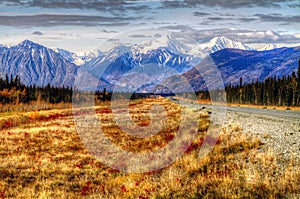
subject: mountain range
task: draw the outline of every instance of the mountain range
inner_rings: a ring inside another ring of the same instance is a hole
[[[213,85],[218,85],[217,79],[213,76],[204,80],[203,75],[207,75],[210,71],[206,72],[205,70],[209,70],[214,67],[219,71],[221,78],[225,85],[230,85],[228,84],[236,85],[240,83],[240,78],[242,78],[242,83],[250,83],[257,80],[262,81],[269,77],[273,77],[275,76],[279,77],[291,75],[293,72],[297,72],[298,65],[300,57],[300,47],[296,47],[288,48],[285,47],[276,49],[264,51],[254,51],[235,49],[224,49],[211,54],[210,56],[204,59],[201,63],[185,73],[181,74],[191,85],[194,90],[207,90],[206,83]],[[180,88],[181,84],[178,82],[176,77],[170,77],[165,79],[163,83],[168,82],[172,82],[172,84],[177,86],[169,89],[184,90],[188,88]],[[158,87],[155,92],[161,92]],[[200,74],[200,70],[203,74]]]
[[[133,49],[131,50],[146,54],[149,50],[154,50],[159,48],[164,47],[173,52],[180,55],[191,55],[198,58],[203,58],[208,55],[217,51],[227,48],[239,49],[244,50],[258,50],[262,51],[265,50],[269,50],[283,47],[283,45],[278,43],[271,43],[261,48],[253,48],[248,45],[238,41],[235,41],[223,36],[215,37],[210,40],[206,42],[202,43],[192,40],[188,38],[177,38],[172,35],[167,35],[155,39],[143,42],[143,45],[133,45],[129,47]],[[82,55],[78,55],[75,53],[65,50],[57,48],[51,48],[56,52],[60,54],[70,61],[78,65],[82,65],[101,55],[108,52],[102,52],[98,50],[92,51],[87,52]],[[121,47],[117,46],[109,51],[109,52],[114,50]],[[127,48],[128,51],[128,45]]]
[[[21,82],[27,85],[45,86],[48,84],[55,86],[72,86],[77,72],[78,66],[68,61],[66,58],[50,49],[40,45],[28,40],[26,40],[15,46],[8,48],[0,48],[0,74],[2,78],[7,74],[14,77],[17,75],[20,77]]]
[[[23,84],[30,85],[44,86],[48,84],[55,86],[73,86],[76,75],[81,71],[88,71],[99,80],[100,87],[105,87],[112,89],[116,86],[121,86],[126,87],[143,92],[148,92],[154,89],[156,85],[166,81],[173,81],[176,87],[184,86],[173,77],[181,75],[191,84],[193,88],[198,90],[204,88],[204,83],[200,74],[197,74],[197,68],[204,64],[207,54],[213,60],[214,64],[220,72],[223,80],[225,84],[237,84],[241,76],[245,82],[250,82],[257,79],[261,81],[268,77],[276,75],[277,76],[288,75],[297,70],[298,60],[300,57],[300,47],[287,48],[277,44],[269,44],[265,47],[261,49],[254,49],[245,44],[231,40],[225,37],[217,37],[205,43],[199,44],[186,43],[171,36],[165,36],[142,45],[119,45],[106,52],[97,51],[87,53],[81,56],[63,49],[55,48],[48,48],[28,40],[26,40],[15,46],[11,46],[0,45],[0,74],[2,77],[6,75],[19,76]],[[85,79],[86,84],[90,83],[89,79]]]

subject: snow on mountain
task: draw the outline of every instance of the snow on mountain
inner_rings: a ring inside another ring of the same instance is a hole
[[[1,44],[0,43],[0,48],[9,48],[10,46],[9,45]]]
[[[1,53],[8,49],[10,47],[7,45],[0,44],[0,53]]]
[[[235,41],[223,36],[219,37],[215,37],[209,41],[204,43],[200,43],[187,38],[183,38],[179,39],[172,35],[168,35],[151,41],[144,42],[142,46],[136,46],[137,50],[142,53],[146,53],[147,51],[157,49],[161,47],[166,47],[171,51],[178,54],[187,54],[202,58],[210,54],[223,49],[228,48],[238,49],[245,50],[255,50],[242,42]],[[187,40],[185,43],[182,39]]]
[[[19,44],[6,49],[0,55],[0,75],[5,76],[6,74],[14,76],[18,75],[23,83],[27,85],[31,85],[44,86],[48,84],[55,86],[72,86],[73,84],[76,73],[78,67],[74,64],[69,62],[69,61],[59,54],[50,49],[40,45],[28,40],[25,40]]]
[[[117,58],[118,57],[130,51],[131,47],[122,45],[119,45],[115,47],[106,52],[102,53],[103,52],[98,51],[99,54],[91,59],[81,66],[84,70],[88,70],[100,76],[101,76],[107,66],[115,61]]]
[[[54,48],[56,47],[50,49],[54,50],[57,53],[61,55],[65,58],[72,63],[76,64],[76,65],[80,66],[91,60],[96,57],[103,53],[102,52],[98,50],[99,51],[89,51],[81,54],[77,54],[73,52],[59,48]]]
[[[183,42],[182,38],[177,38],[172,35],[168,35],[159,38],[155,38],[154,40],[145,42],[141,45],[126,46],[122,45],[117,46],[95,58],[83,65],[83,68],[87,69],[94,74],[99,74],[104,80],[116,85],[120,78],[130,71],[135,72],[140,71],[142,67],[144,71],[148,72],[152,70],[150,79],[154,82],[164,79],[172,75],[163,69],[170,67],[175,70],[177,74],[183,73],[200,63],[202,58],[207,55],[226,48],[248,50],[254,50],[241,42],[237,42],[224,37],[216,37],[204,44],[195,43],[190,41],[186,42]],[[123,85],[126,85],[126,82],[122,82]],[[154,71],[159,74],[154,74]]]
[[[80,59],[84,61],[84,63],[86,63],[90,61],[94,58],[99,56],[103,54],[100,50],[96,50],[92,51],[88,51],[84,53],[80,54],[77,55],[81,58]]]
[[[77,65],[82,65],[84,62],[77,54],[66,50],[59,48],[54,48],[56,47],[50,49],[52,49],[52,50],[61,55],[68,60],[68,61]]]
[[[105,73],[111,77],[115,77],[114,73],[118,73],[122,74],[126,72],[131,68],[135,66],[145,66],[150,64],[158,67],[167,66],[172,67],[179,72],[183,72],[191,68],[191,63],[193,60],[193,56],[182,56],[175,53],[164,47],[160,47],[157,49],[144,51],[140,51],[136,47],[126,46],[120,45],[107,52],[95,58],[83,65],[84,68],[91,70],[95,70],[102,73],[106,70]],[[184,64],[189,62],[188,67]],[[125,71],[119,71],[124,70]]]
[[[183,55],[177,54],[165,47],[160,47],[153,50],[139,51],[141,50],[136,46],[127,46],[119,45],[114,48],[83,65],[81,70],[87,70],[93,74],[98,74],[100,79],[114,85],[124,85],[129,88],[141,86],[147,84],[148,86],[157,83],[165,78],[175,74],[179,74],[187,71],[193,67],[193,56]],[[135,81],[131,80],[135,79]]]
[[[201,90],[206,89],[205,83],[208,79],[210,85],[217,85],[216,79],[210,79],[208,74],[206,81],[202,78],[204,74],[199,74],[200,69],[212,65],[211,60],[213,60],[213,64],[217,67],[220,74],[225,85],[229,85],[230,84],[235,85],[239,84],[240,78],[242,77],[244,83],[250,83],[257,80],[262,81],[269,77],[273,77],[275,76],[279,77],[291,75],[292,73],[297,71],[300,54],[300,47],[294,47],[288,48],[287,47],[264,51],[254,51],[235,49],[224,49],[211,54],[210,59],[204,59],[199,65],[185,73],[182,74],[192,86],[196,90]],[[171,82],[177,88],[183,86],[175,78],[171,77],[165,80],[167,82]],[[160,90],[156,91],[160,93]],[[182,88],[183,90],[187,88]]]
[[[213,53],[223,49],[229,48],[233,49],[248,50],[255,50],[242,42],[235,41],[223,36],[220,37],[215,37],[209,41],[205,43],[194,46],[190,52],[190,54],[193,54],[199,56],[203,58],[205,56]]]
[[[259,51],[272,50],[277,48],[281,48],[284,46],[281,44],[276,43],[272,44],[268,44],[262,48],[258,49]]]
[[[146,41],[141,45],[135,45],[134,48],[141,53],[147,53],[147,51],[149,51],[157,49],[161,47],[165,47],[169,49],[171,51],[178,54],[188,54],[188,53],[191,49],[192,48],[177,39],[172,35],[167,35],[153,40]]]
[[[177,74],[186,74],[187,79],[191,80],[195,88],[200,88],[200,82],[194,72],[189,72],[192,67],[196,66],[200,63],[204,56],[210,54],[223,75],[225,83],[234,83],[242,75],[245,82],[250,81],[254,78],[266,77],[271,75],[286,74],[291,72],[289,63],[295,59],[294,55],[298,56],[299,48],[292,49],[284,48],[276,50],[281,44],[269,44],[259,51],[253,49],[247,45],[224,37],[216,37],[205,43],[194,42],[185,38],[177,38],[173,35],[153,39],[153,41],[145,42],[141,45],[119,45],[105,52],[97,51],[90,51],[83,54],[76,54],[63,49],[56,48],[50,49],[28,40],[26,40],[19,44],[11,47],[0,45],[0,75],[19,75],[22,82],[27,85],[33,85],[43,86],[49,84],[56,86],[71,86],[78,71],[87,71],[99,80],[101,85],[106,88],[112,89],[114,85],[124,85],[130,88],[142,87],[143,92],[148,90],[157,84],[162,82],[168,78]],[[280,61],[282,68],[271,69],[267,67],[277,66]],[[91,79],[85,79],[88,85]],[[288,57],[291,52],[293,53],[293,57]],[[276,59],[279,55],[282,59]],[[265,74],[260,76],[257,74]]]
[[[238,42],[227,38],[223,36],[221,37],[216,37],[210,40],[208,43],[204,44],[205,48],[202,49],[206,50],[207,48],[211,51],[208,52],[212,53],[226,48],[230,48],[244,50],[252,50],[252,48],[241,42]]]

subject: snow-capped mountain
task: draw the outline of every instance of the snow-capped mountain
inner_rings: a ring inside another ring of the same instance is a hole
[[[87,70],[94,74],[99,74],[98,78],[116,85],[121,85],[129,87],[147,84],[151,85],[157,83],[165,78],[175,74],[179,74],[187,71],[193,67],[194,56],[186,56],[179,55],[164,47],[153,50],[148,50],[142,53],[134,47],[128,46],[118,46],[112,49],[105,54],[98,57],[87,63],[82,66],[82,70]],[[131,80],[135,79],[135,81]]]
[[[0,48],[9,48],[11,46],[8,45],[0,44]]]
[[[216,37],[212,39],[207,43],[202,44],[201,46],[203,49],[204,50],[208,50],[208,51],[210,54],[220,50],[228,48],[244,50],[253,50],[252,48],[241,42],[238,42],[227,38],[223,36],[221,37]]]
[[[0,46],[0,53],[1,53],[7,49],[6,47],[2,46]]]
[[[23,83],[27,85],[31,85],[44,86],[48,84],[55,86],[72,86],[75,78],[78,67],[74,64],[69,62],[69,61],[59,54],[50,49],[40,45],[28,40],[26,40],[17,45],[7,48],[0,53],[0,75],[5,76],[6,74],[14,76],[18,75]]]
[[[65,58],[70,62],[80,66],[81,65],[85,62],[81,59],[81,57],[79,56],[75,53],[59,48],[51,48],[52,50],[61,55]]]
[[[99,56],[103,54],[102,51],[98,50],[93,50],[95,51],[88,51],[84,53],[80,54],[78,54],[78,58],[79,56],[81,60],[83,60],[84,63],[86,63],[90,61],[94,58]]]
[[[90,51],[80,54],[77,54],[73,52],[59,48],[57,48],[53,47],[52,50],[61,55],[65,58],[72,63],[76,64],[76,65],[80,66],[90,61],[94,58],[101,55],[103,53],[100,50]]]
[[[257,80],[262,81],[269,77],[279,76],[278,77],[291,75],[292,73],[297,71],[300,54],[300,47],[296,47],[288,48],[287,47],[264,51],[252,51],[236,49],[224,49],[211,54],[210,59],[204,59],[199,65],[185,73],[182,74],[188,81],[196,91],[205,89],[205,83],[202,77],[206,74],[199,74],[202,68],[208,68],[203,71],[205,72],[213,64],[219,71],[225,86],[230,84],[235,85],[239,83],[241,76],[244,83],[250,83]],[[163,81],[171,82],[174,86],[178,87],[182,86],[175,78],[171,77]],[[214,78],[209,80],[209,85],[215,85],[216,83]],[[180,88],[183,90],[186,88]]]
[[[191,47],[185,44],[172,35],[165,35],[167,36],[162,36],[162,37],[147,41],[143,42],[143,44],[141,45],[134,45],[133,48],[137,51],[141,53],[147,53],[147,51],[149,51],[157,49],[163,47],[167,48],[171,51],[177,54],[188,54],[191,49]]]
[[[9,48],[9,46],[7,45],[0,44],[0,53],[1,53]]]
[[[93,73],[99,75],[99,77],[100,77],[109,64],[113,63],[117,58],[118,57],[126,53],[131,51],[131,47],[122,45],[119,45],[115,47],[104,53],[99,53],[99,55],[86,62],[85,64],[81,66],[82,69],[91,71]]]
[[[282,44],[274,43],[272,44],[268,44],[262,48],[257,49],[260,51],[271,50],[278,48],[282,48],[284,46]]]
[[[2,77],[7,74],[14,76],[19,75],[22,82],[27,85],[33,85],[44,86],[48,84],[55,86],[72,86],[78,71],[86,71],[93,76],[94,80],[98,79],[101,86],[111,89],[115,86],[121,86],[129,88],[140,88],[140,91],[148,91],[158,84],[164,82],[173,76],[182,75],[189,81],[193,87],[200,88],[201,80],[200,76],[193,72],[193,67],[201,67],[201,59],[195,55],[211,53],[211,57],[222,74],[225,83],[236,84],[241,76],[246,83],[257,78],[261,80],[274,75],[288,75],[295,70],[300,55],[299,51],[299,47],[291,48],[276,48],[279,45],[270,45],[265,49],[275,48],[276,49],[270,50],[257,51],[242,43],[233,41],[223,37],[217,37],[204,44],[194,44],[177,39],[172,36],[159,38],[156,42],[144,46],[132,45],[119,45],[106,52],[95,51],[79,56],[74,53],[61,49],[50,49],[28,40],[26,40],[16,46],[8,47],[4,46],[0,47],[0,74]],[[73,63],[76,57],[87,62],[79,67]],[[90,83],[90,79],[83,79],[82,82]],[[176,86],[181,87],[180,82],[176,82]],[[168,47],[160,47],[165,44]],[[166,43],[161,43],[160,39]],[[88,77],[83,75],[82,78]]]
[[[190,52],[190,54],[192,54],[203,57],[210,54],[218,51],[224,49],[228,48],[232,49],[251,50],[255,50],[253,49],[247,45],[241,42],[235,41],[223,36],[221,37],[215,37],[209,41],[205,43],[194,46]]]
[[[209,41],[204,43],[200,43],[195,41],[190,40],[187,38],[179,39],[172,35],[168,35],[160,38],[145,42],[140,46],[136,46],[136,48],[139,52],[146,53],[147,51],[156,49],[160,47],[166,47],[171,51],[178,54],[187,54],[192,55],[196,57],[203,58],[208,55],[217,51],[228,48],[246,50],[255,50],[248,45],[241,42],[235,41],[223,36],[219,37],[214,37]],[[184,41],[181,40],[186,40]]]

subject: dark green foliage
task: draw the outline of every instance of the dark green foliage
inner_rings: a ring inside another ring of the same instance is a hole
[[[48,85],[44,87],[38,87],[30,85],[31,86],[26,86],[21,83],[19,76],[13,78],[11,75],[10,79],[7,74],[5,79],[0,78],[0,102],[3,104],[12,104],[27,103],[33,101],[38,101],[38,100],[54,104],[54,103],[67,102],[72,102],[72,89],[70,88],[61,87],[59,88]]]
[[[298,78],[295,73],[286,77],[280,77],[282,78],[274,77],[268,77],[265,81],[261,82],[256,81],[256,82],[252,81],[252,83],[243,85],[230,85],[226,87],[227,99],[227,103],[249,104],[260,105],[268,105],[291,106],[300,106],[299,77],[299,71],[298,73]]]
[[[226,87],[227,101],[230,103],[253,104],[258,105],[268,105],[291,106],[300,106],[300,59],[299,61],[299,65],[297,74],[294,72],[290,75],[286,77],[284,76],[280,78],[278,77],[270,77],[266,79],[266,80],[262,82],[258,82],[258,80],[254,81],[250,84],[242,85],[240,82],[240,85],[230,85]]]
[[[267,105],[290,106],[300,106],[300,58],[299,61],[299,65],[297,73],[293,72],[290,76],[276,77],[276,76],[268,78],[262,82],[256,81],[253,80],[251,84],[243,84],[242,78],[240,78],[240,83],[237,85],[228,85],[225,89],[228,103],[245,104],[262,105]],[[197,93],[199,99],[209,99],[211,98],[210,94],[213,92],[204,91]]]

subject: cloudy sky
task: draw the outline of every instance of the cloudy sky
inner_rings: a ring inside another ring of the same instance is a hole
[[[170,0],[166,1],[150,0],[79,0],[13,0],[9,1],[3,0],[0,3],[0,44],[14,45],[25,39],[29,39],[49,47],[58,47],[79,53],[98,48],[104,41],[117,41],[126,34],[134,40],[150,37],[148,33],[142,30],[155,29],[154,33],[160,33],[161,29],[179,32],[199,42],[205,42],[216,36],[226,36],[232,39],[254,45],[262,45],[269,42],[276,43],[283,43],[288,46],[300,45],[300,2],[296,0],[238,0],[234,1],[218,0]]]

